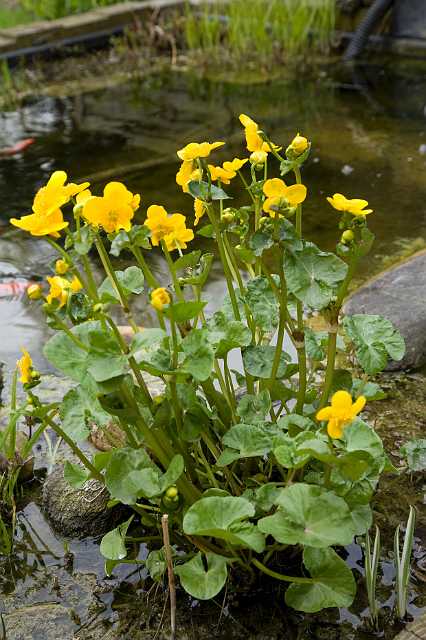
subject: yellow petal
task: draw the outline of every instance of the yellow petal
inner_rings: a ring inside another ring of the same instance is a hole
[[[60,187],[64,186],[67,180],[67,173],[64,171],[55,171],[51,176],[46,184],[50,187]]]
[[[363,396],[359,396],[352,406],[352,414],[354,417],[360,413],[363,409],[366,403],[366,398]]]
[[[343,390],[339,390],[332,396],[331,405],[332,409],[337,411],[342,412],[350,411],[352,407],[352,397],[347,391]]]
[[[319,410],[316,415],[316,419],[319,421],[328,420],[331,418],[332,414],[332,408],[331,406],[327,406],[322,409]]]
[[[338,421],[333,419],[328,422],[327,429],[328,433],[331,438],[338,439],[342,437],[343,433],[343,427],[341,423]]]
[[[255,125],[257,129],[258,126],[257,123],[254,121],[248,116],[244,114],[240,114],[239,119],[241,123],[245,128],[251,126]]]
[[[286,185],[282,180],[277,178],[267,180],[264,184],[263,189],[264,194],[268,197],[284,197],[286,190]]]
[[[307,190],[305,185],[299,184],[295,184],[286,188],[284,196],[290,205],[294,206],[303,203],[306,198],[307,194]]]
[[[120,182],[112,181],[105,186],[104,191],[104,197],[108,200],[113,204],[122,203],[130,204],[133,198],[133,194],[126,188],[124,184]]]

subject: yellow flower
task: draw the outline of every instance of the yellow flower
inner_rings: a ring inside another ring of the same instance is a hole
[[[55,264],[55,270],[56,274],[60,275],[64,275],[69,269],[69,265],[66,261],[62,259],[58,259]]]
[[[224,184],[229,184],[231,179],[236,176],[236,172],[232,170],[228,171],[223,168],[219,166],[214,166],[209,164],[208,166],[210,173],[212,182],[219,180]]]
[[[231,161],[225,161],[222,166],[225,171],[232,172],[236,172],[240,170],[248,161],[248,159],[243,159],[235,158]]]
[[[65,305],[68,299],[69,291],[76,293],[83,287],[76,276],[70,281],[57,275],[52,277],[47,277],[47,280],[50,286],[50,291],[46,298],[47,303],[51,304],[56,298],[59,302],[59,308]]]
[[[89,186],[88,182],[77,185],[73,183],[66,184],[67,174],[63,171],[56,171],[52,175],[46,185],[40,189],[35,196],[32,209],[33,213],[22,217],[19,219],[11,219],[12,224],[36,236],[51,235],[55,237],[59,237],[59,231],[68,226],[68,223],[64,221],[61,209],[63,205],[67,204],[72,197],[85,190]]]
[[[366,398],[360,395],[353,404],[351,395],[347,391],[341,390],[332,395],[331,405],[319,410],[316,416],[318,421],[328,420],[327,431],[331,438],[341,438],[342,436],[344,427],[351,423],[354,419],[362,410],[366,403]]]
[[[12,218],[10,221],[13,225],[31,233],[34,236],[40,236],[51,235],[54,237],[59,237],[59,232],[68,226],[68,222],[64,221],[61,209],[57,209],[47,215],[31,214],[23,216],[19,219]]]
[[[139,207],[140,198],[139,194],[133,194],[120,182],[110,182],[105,186],[103,197],[88,197],[84,203],[82,213],[83,217],[92,225],[101,227],[108,233],[118,232],[121,228],[128,232],[131,227],[131,221],[134,215],[135,211]]]
[[[307,138],[306,138],[298,133],[293,139],[287,150],[287,151],[292,151],[294,155],[298,156],[302,154],[307,148],[309,144]]]
[[[271,147],[269,143],[263,140],[263,139],[259,134],[259,125],[248,116],[244,114],[240,114],[239,119],[245,130],[246,143],[248,151],[252,152],[261,151],[268,153],[271,151]],[[273,148],[277,151],[281,148],[271,143]]]
[[[82,289],[82,285],[80,281],[75,275],[70,283],[70,288],[73,293],[75,293],[81,290]]]
[[[178,248],[184,249],[187,247],[186,243],[194,238],[193,230],[186,228],[186,219],[184,215],[176,213],[169,216],[164,207],[157,205],[151,205],[148,209],[145,224],[151,231],[151,241],[154,246],[158,246],[163,239],[169,252]]]
[[[33,364],[30,355],[26,349],[22,347],[23,357],[17,361],[17,366],[20,372],[21,376],[18,380],[24,384],[31,382],[32,378],[31,373]]]
[[[289,186],[286,185],[283,180],[277,178],[266,180],[263,187],[263,191],[267,198],[263,205],[263,210],[268,213],[271,217],[275,217],[276,212],[275,209],[278,209],[284,205],[295,206],[302,203],[306,199],[307,191],[306,187],[300,184],[296,184]]]
[[[195,217],[194,226],[198,226],[199,220],[203,217],[207,210],[206,204],[201,200],[197,198],[195,198],[194,203],[194,207]]]
[[[332,197],[327,197],[328,202],[337,210],[339,211],[351,213],[353,215],[362,217],[372,212],[372,209],[365,209],[366,206],[368,206],[368,201],[361,199],[348,199],[343,195],[339,193],[335,193]]]
[[[213,150],[222,146],[226,143],[224,142],[217,142],[211,143],[205,142],[199,143],[191,142],[181,149],[177,151],[178,157],[183,161],[193,161],[199,158],[204,158],[208,157]]]
[[[39,215],[48,215],[64,205],[74,196],[83,191],[89,186],[88,181],[79,185],[72,183],[66,184],[67,178],[66,172],[62,171],[56,171],[51,176],[47,184],[38,191],[35,197],[33,205],[33,212]]]
[[[157,288],[152,291],[151,296],[151,304],[157,311],[162,311],[164,306],[170,304],[171,299],[169,294],[165,288]]]
[[[180,186],[185,193],[188,193],[189,191],[188,185],[190,181],[200,181],[202,176],[201,175],[201,171],[198,169],[194,169],[194,161],[183,161],[181,166],[176,176],[176,183]]]

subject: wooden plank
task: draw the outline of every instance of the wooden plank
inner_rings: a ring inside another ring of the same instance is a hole
[[[426,640],[426,614],[424,614],[415,620],[406,627],[406,629],[396,636],[395,640]]]

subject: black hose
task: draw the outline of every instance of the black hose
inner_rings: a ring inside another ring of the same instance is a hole
[[[392,5],[394,0],[375,0],[368,10],[364,18],[359,25],[352,38],[343,56],[343,61],[348,61],[358,57],[363,50],[370,35],[374,29],[381,20]]]

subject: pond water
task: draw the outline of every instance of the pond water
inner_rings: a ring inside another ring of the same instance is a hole
[[[325,202],[325,196],[338,191],[352,197],[365,197],[375,210],[370,224],[378,239],[360,274],[362,278],[383,268],[384,257],[394,257],[426,244],[426,78],[421,64],[372,65],[352,71],[324,70],[314,79],[290,80],[277,78],[270,82],[254,84],[199,78],[194,75],[175,72],[68,98],[45,97],[0,115],[0,148],[32,136],[36,142],[21,155],[0,159],[0,283],[36,281],[46,276],[53,256],[44,242],[27,236],[9,227],[8,218],[29,212],[34,192],[55,169],[65,169],[74,182],[89,178],[99,190],[107,180],[118,179],[142,194],[142,213],[150,203],[164,204],[169,211],[192,212],[192,198],[183,195],[174,183],[178,162],[174,152],[191,140],[229,140],[225,152],[217,155],[218,160],[244,154],[243,138],[237,115],[245,111],[264,126],[273,140],[285,145],[298,130],[313,140],[313,149],[303,173],[310,195],[305,208],[304,223],[307,234],[325,249],[331,249],[338,238],[337,215]],[[103,565],[93,540],[69,542],[75,558],[73,571],[65,563],[63,538],[51,530],[40,510],[36,491],[19,516],[18,543],[12,558],[0,561],[0,586],[7,611],[18,605],[38,607],[51,604],[64,607],[64,632],[56,637],[102,637],[89,634],[104,620],[110,628],[127,606],[142,607],[144,573],[124,564],[103,590]],[[39,369],[48,369],[40,351],[46,338],[43,320],[19,292],[14,296],[0,296],[0,358],[13,366],[22,344],[30,350]],[[349,611],[333,612],[319,620],[294,616],[288,628],[282,626],[283,612],[277,607],[267,608],[267,615],[275,619],[276,638],[374,638],[361,623],[366,601],[362,590],[355,607]],[[239,614],[227,606],[222,623],[210,637],[269,637],[275,635],[249,636],[261,607],[270,597],[267,584],[264,593],[250,594]],[[407,503],[418,502],[422,487],[401,484],[398,493],[389,492],[387,499],[402,501],[406,515]],[[213,306],[225,295],[220,271],[215,268],[206,291]],[[420,581],[410,592],[410,615],[417,615],[426,607],[426,593]],[[384,558],[381,601],[392,606],[392,563]],[[188,637],[197,639],[197,625],[213,614],[216,623],[222,605],[218,603],[214,612],[196,609]],[[424,541],[425,523],[423,514],[415,551],[420,571],[424,571],[425,557]],[[357,544],[347,550],[349,563],[361,576],[362,550]],[[160,256],[154,252],[150,258],[158,274],[166,273]],[[392,638],[398,629],[390,625],[383,637]],[[52,583],[52,573],[58,575],[59,585]]]

